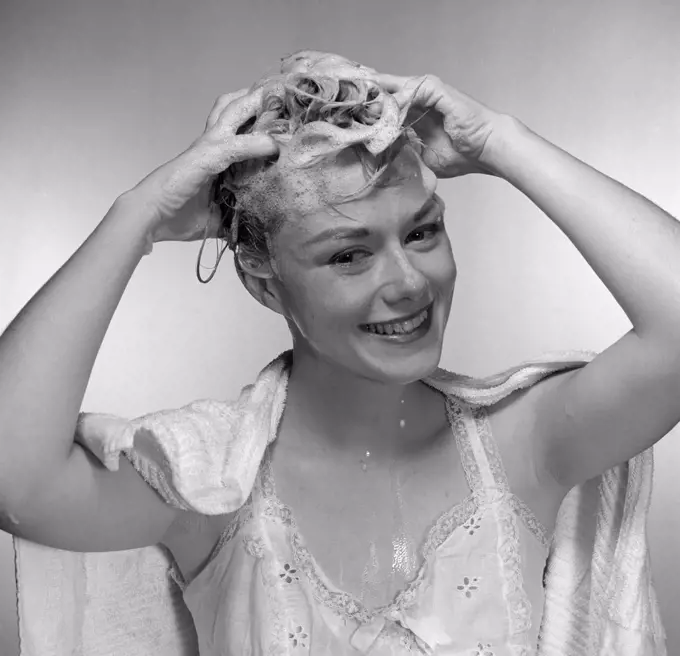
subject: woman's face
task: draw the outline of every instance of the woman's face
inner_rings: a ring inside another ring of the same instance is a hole
[[[433,371],[439,363],[445,327],[448,319],[456,277],[456,269],[450,243],[444,228],[442,200],[435,195],[436,178],[412,148],[405,146],[391,166],[390,174],[398,176],[399,182],[376,188],[360,199],[338,205],[341,215],[319,202],[316,208],[306,205],[306,211],[284,222],[274,241],[280,299],[294,338],[295,346],[331,364],[372,380],[405,384],[419,379]],[[323,183],[325,191],[348,193],[360,188],[365,182],[361,165],[353,160],[326,175]]]

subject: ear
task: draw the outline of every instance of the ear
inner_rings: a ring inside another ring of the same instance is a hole
[[[279,282],[269,259],[238,254],[238,261],[242,282],[250,294],[261,304],[271,310],[285,317],[285,312],[283,308],[281,291]]]

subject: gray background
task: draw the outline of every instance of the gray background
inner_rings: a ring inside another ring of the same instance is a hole
[[[304,47],[335,51],[383,71],[406,75],[433,73],[497,109],[515,114],[539,133],[680,216],[680,4],[673,0],[554,1],[520,0],[429,1],[379,0],[292,1],[154,0],[2,0],[0,8],[0,326],[4,326],[93,229],[117,195],[185,147],[199,134],[216,95],[249,85],[288,52]],[[489,374],[552,349],[604,349],[630,328],[627,318],[569,241],[519,193],[498,180],[473,177],[441,183],[459,275],[442,365],[469,374]],[[198,246],[160,245],[135,274],[106,338],[85,399],[85,409],[133,416],[207,396],[230,398],[276,353],[290,345],[284,322],[249,300],[226,257],[215,281],[201,287],[192,274]],[[680,652],[680,628],[674,620],[680,597],[680,571],[676,564],[680,535],[677,472],[680,467],[680,439],[677,428],[657,446],[654,499],[649,522],[653,567],[672,654]],[[0,655],[17,654],[13,567],[10,536],[0,533]]]

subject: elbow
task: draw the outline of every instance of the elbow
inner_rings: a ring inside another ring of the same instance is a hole
[[[26,453],[26,459],[24,463],[21,454],[15,453],[0,465],[0,529],[12,533],[12,527],[17,526],[22,517],[35,506],[36,499],[43,497],[52,483],[65,468],[69,458],[53,457],[49,462],[31,463],[31,457]]]

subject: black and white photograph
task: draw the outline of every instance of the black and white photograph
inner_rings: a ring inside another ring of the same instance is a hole
[[[663,0],[0,0],[0,656],[670,656],[680,653],[680,502],[680,2]]]

